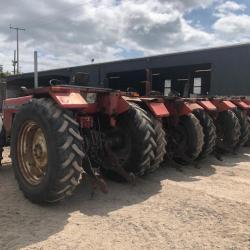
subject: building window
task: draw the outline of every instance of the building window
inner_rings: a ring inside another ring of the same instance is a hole
[[[170,94],[171,90],[171,80],[165,80],[164,89],[164,96],[168,96]]]
[[[202,79],[200,78],[194,78],[194,81],[193,94],[197,94],[200,95],[201,94],[202,84]]]

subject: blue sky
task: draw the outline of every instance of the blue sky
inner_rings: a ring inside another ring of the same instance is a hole
[[[33,51],[38,49],[39,59],[39,69],[42,70],[61,67],[65,67],[90,63],[92,58],[99,62],[181,51],[191,50],[240,43],[250,42],[250,0],[244,0],[134,0],[42,0],[35,2],[31,0],[8,0],[0,0],[1,7],[0,38],[0,62],[6,70],[12,70],[11,62],[15,45],[15,33],[8,30],[9,24],[25,27],[26,31],[20,33],[20,54],[21,70],[25,72],[33,70]]]
[[[216,7],[218,6],[218,2],[215,2],[206,8],[200,8],[194,9],[184,14],[185,18],[188,20],[189,20],[195,24],[198,24],[202,26],[205,30],[210,31],[212,30],[212,26],[215,21],[216,23],[217,18],[214,14],[216,11]],[[244,13],[248,15],[250,15],[250,0],[237,0],[233,1],[224,1],[224,3],[227,2],[234,2],[240,5],[245,5],[246,7],[247,8],[243,11],[239,10],[234,12],[234,13],[239,14]]]

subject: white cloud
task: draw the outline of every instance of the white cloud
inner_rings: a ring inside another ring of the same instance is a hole
[[[227,2],[223,2],[215,8],[215,15],[218,19],[215,22],[212,27],[216,35],[221,38],[228,41],[235,42],[244,42],[249,40],[250,38],[250,16],[244,13],[247,7],[243,4],[240,4],[234,1],[225,1]]]
[[[250,16],[243,14],[242,15],[230,14],[230,15],[222,17],[216,21],[214,25],[213,26],[214,30],[216,31],[218,35],[232,41],[236,42],[245,41],[250,38]]]
[[[243,11],[247,8],[246,7],[244,4],[240,4],[236,2],[232,1],[227,1],[218,5],[215,9],[216,10],[215,15],[219,16],[217,17],[222,17],[236,12],[239,11]]]
[[[215,32],[208,32],[201,28],[194,26],[184,18],[184,12],[199,8],[205,8],[220,0],[148,0],[81,0],[81,4],[76,0],[41,0],[35,4],[29,0],[21,0],[17,3],[13,0],[0,0],[2,12],[0,26],[0,64],[4,64],[7,69],[11,69],[11,60],[15,43],[15,34],[7,29],[10,23],[25,27],[26,31],[20,33],[21,64],[23,72],[32,70],[33,50],[37,49],[39,53],[39,69],[46,69],[90,63],[91,58],[95,58],[95,62],[99,62],[121,58],[123,50],[134,50],[142,52],[147,55],[212,46],[224,43],[229,41],[220,36],[224,27],[230,21],[221,16],[213,26]],[[230,35],[235,26],[231,23],[225,31],[231,40]],[[216,11],[222,13],[226,7],[220,9]],[[237,8],[231,4],[230,11]]]
[[[168,3],[170,2],[178,9],[182,11],[186,11],[187,10],[202,7],[200,8],[205,8],[209,6],[213,3],[219,0],[167,0],[160,0],[160,2],[164,3]]]

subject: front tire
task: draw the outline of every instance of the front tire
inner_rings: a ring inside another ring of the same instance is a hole
[[[78,184],[82,173],[82,161],[84,157],[82,142],[83,138],[81,137],[78,129],[78,125],[73,118],[70,111],[66,111],[58,107],[51,99],[42,98],[40,99],[33,99],[30,103],[23,105],[15,116],[12,128],[11,145],[11,155],[15,176],[18,182],[20,188],[26,197],[34,203],[51,203],[59,201],[70,195]]]

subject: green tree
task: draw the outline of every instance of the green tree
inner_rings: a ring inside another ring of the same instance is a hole
[[[5,72],[0,72],[0,77],[3,78],[10,76],[11,74],[11,73],[7,71]]]

